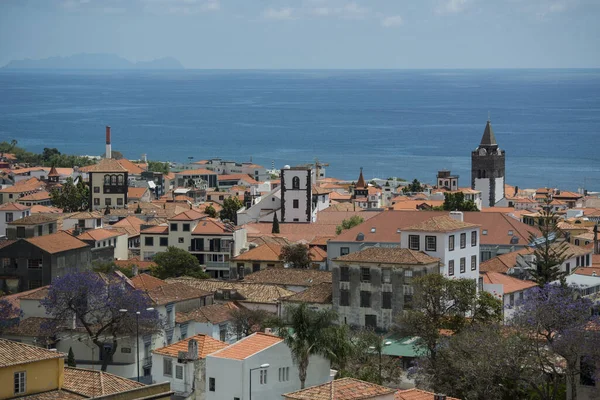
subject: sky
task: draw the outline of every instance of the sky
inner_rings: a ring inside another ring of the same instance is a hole
[[[81,53],[113,53],[135,62],[169,56],[177,59],[188,69],[272,69],[471,68],[600,68],[600,0],[0,0],[0,67],[15,59],[66,56]]]

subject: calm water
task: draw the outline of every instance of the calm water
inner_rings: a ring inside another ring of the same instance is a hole
[[[104,153],[104,125],[112,125],[113,148],[134,159],[147,152],[149,159],[177,161],[218,157],[243,161],[251,159],[268,167],[311,162],[316,157],[331,164],[327,172],[329,176],[356,179],[360,165],[364,167],[367,178],[395,176],[432,182],[438,169],[450,169],[461,176],[460,186],[468,186],[470,178],[470,152],[479,143],[489,111],[500,147],[506,150],[507,183],[524,187],[550,185],[574,190],[586,182],[589,189],[600,189],[600,70],[505,70],[450,71],[193,71],[169,72],[0,72],[0,140],[17,139],[21,145],[32,151],[40,151],[45,147],[56,147],[65,153],[98,154]]]

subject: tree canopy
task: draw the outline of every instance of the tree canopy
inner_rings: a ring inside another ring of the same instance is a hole
[[[464,193],[460,192],[454,193],[444,193],[444,202],[442,206],[443,210],[450,211],[479,211],[475,203],[471,200],[466,200]]]
[[[157,172],[165,174],[168,174],[170,171],[170,165],[168,162],[152,161],[148,161],[148,171]]]
[[[217,216],[217,212],[215,208],[211,205],[210,204],[205,207],[204,212],[205,213],[211,218],[216,218]]]
[[[55,207],[61,208],[65,212],[75,212],[89,210],[89,187],[80,180],[76,185],[70,176],[59,191],[57,188],[52,189],[50,195],[52,203]]]
[[[223,207],[220,212],[220,216],[221,220],[228,220],[234,223],[237,223],[237,211],[243,207],[241,200],[237,196],[233,196],[226,198],[223,202]]]
[[[53,166],[57,167],[72,168],[76,166],[80,167],[90,165],[95,163],[95,160],[85,157],[62,154],[57,148],[44,148],[41,154],[29,152],[22,148],[17,146],[17,140],[13,140],[10,142],[4,141],[0,143],[0,155],[4,153],[10,153],[15,155],[17,162],[26,164],[43,166],[48,167]]]
[[[423,191],[424,189],[420,182],[415,178],[411,183],[403,187],[402,190],[403,193],[418,193]]]
[[[204,279],[209,277],[202,269],[197,258],[193,255],[182,249],[173,246],[169,246],[166,251],[158,253],[154,256],[153,261],[157,264],[152,270],[153,275],[154,275],[161,279],[184,276],[188,276],[197,278]]]
[[[364,222],[364,218],[358,215],[355,215],[347,219],[344,219],[341,224],[336,227],[336,234],[338,235],[342,233],[342,231],[350,229]]]
[[[273,218],[272,229],[272,233],[277,234],[281,233],[280,232],[280,228],[278,219],[276,213],[272,213],[274,214]]]
[[[305,269],[310,267],[311,261],[311,257],[310,250],[308,246],[301,243],[285,245],[283,245],[279,258],[281,260],[291,268],[298,268]]]

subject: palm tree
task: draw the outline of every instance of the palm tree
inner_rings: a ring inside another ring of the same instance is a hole
[[[336,335],[333,335],[334,327],[334,323],[337,319],[337,315],[334,311],[328,310],[316,311],[308,308],[307,304],[303,303],[297,306],[291,306],[286,309],[287,321],[279,321],[279,327],[278,332],[290,349],[294,363],[298,366],[301,385],[301,389],[305,389],[305,384],[310,355],[320,355],[330,360],[334,358],[332,341]]]

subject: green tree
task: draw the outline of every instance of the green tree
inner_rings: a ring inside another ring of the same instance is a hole
[[[70,347],[68,353],[67,361],[67,365],[70,367],[76,367],[76,363],[74,354],[72,348],[73,347]]]
[[[475,203],[471,200],[465,200],[465,195],[461,192],[457,192],[455,193],[444,193],[444,202],[442,208],[447,211],[479,211]]]
[[[230,333],[235,336],[238,340],[253,333],[263,331],[276,315],[261,309],[248,309],[243,307],[239,307],[230,312],[231,322],[232,322],[229,326]]]
[[[210,204],[205,207],[204,212],[205,213],[211,218],[216,218],[217,216],[217,212],[215,208],[211,205]]]
[[[317,311],[310,309],[306,303],[302,303],[299,305],[286,308],[286,320],[278,323],[278,333],[283,339],[290,349],[294,363],[298,366],[301,389],[305,389],[305,385],[310,356],[315,355],[320,355],[331,360],[335,357],[332,350],[335,347],[332,342],[334,330],[334,323],[337,319],[336,313],[331,310],[323,310]]]
[[[415,178],[413,181],[402,189],[403,193],[418,193],[423,191],[424,189],[420,182]]]
[[[61,208],[65,212],[71,212],[84,211],[89,209],[89,187],[81,181],[80,181],[75,185],[72,178],[68,177],[60,192],[56,187],[50,193],[52,204],[56,207]]]
[[[117,266],[114,262],[110,261],[108,262],[93,262],[93,271],[108,274],[117,271],[123,273],[126,277],[131,278],[133,277],[133,267],[134,266],[130,265],[126,268],[122,268]]]
[[[344,219],[341,224],[336,227],[336,233],[337,235],[341,234],[343,230],[347,230],[359,225],[364,222],[364,220],[361,216],[357,215],[355,215],[347,219]]]
[[[157,253],[152,260],[157,264],[152,271],[153,275],[161,279],[171,278],[183,276],[188,276],[201,279],[205,279],[209,277],[202,269],[197,258],[193,255],[182,249],[177,248],[173,246],[169,246],[165,252]]]
[[[272,233],[275,234],[279,234],[280,232],[280,228],[278,219],[276,213],[274,213],[273,220],[272,229]]]
[[[223,203],[223,207],[220,212],[220,216],[221,220],[228,220],[232,222],[237,224],[237,211],[243,207],[241,200],[236,196],[232,196],[225,199]]]
[[[539,238],[533,233],[530,234],[529,239],[530,243],[534,243],[533,250],[534,261],[529,266],[528,270],[532,279],[541,287],[548,283],[559,280],[563,286],[566,285],[565,277],[568,273],[565,271],[561,271],[561,266],[566,259],[570,258],[569,247],[563,237],[562,231],[558,227],[558,218],[556,214],[552,209],[551,203],[552,199],[548,196],[544,201],[538,220],[538,227],[542,234]]]
[[[301,243],[294,244],[284,245],[281,250],[279,258],[281,260],[291,268],[306,269],[310,267],[311,261],[311,257],[310,250],[308,246]]]
[[[170,171],[170,166],[168,162],[152,161],[148,161],[148,171],[157,172],[165,174],[168,174]]]
[[[62,154],[55,148],[44,148],[42,153],[42,157],[44,161],[49,161],[53,156]]]

